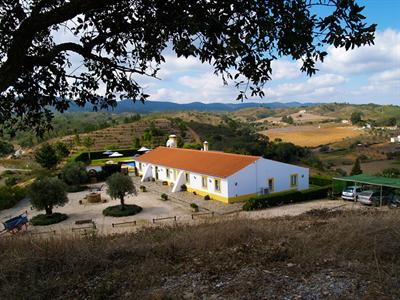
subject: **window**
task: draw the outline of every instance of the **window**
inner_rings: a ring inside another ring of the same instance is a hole
[[[269,192],[273,192],[274,190],[274,178],[272,177],[268,179],[268,188]]]
[[[220,179],[214,179],[214,187],[215,191],[220,192],[221,190],[221,183]]]
[[[166,177],[169,178],[170,178],[170,169],[167,168],[166,171]]]
[[[202,186],[203,188],[207,188],[207,176],[202,176]]]
[[[298,174],[292,174],[290,177],[290,183],[291,187],[297,187],[298,185]]]
[[[185,173],[185,182],[186,184],[190,184],[190,173]]]

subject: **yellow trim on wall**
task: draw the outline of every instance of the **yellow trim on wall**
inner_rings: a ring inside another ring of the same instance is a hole
[[[226,197],[219,194],[209,193],[209,192],[196,189],[188,187],[186,191],[191,193],[196,192],[196,194],[205,197],[203,196],[209,195],[211,199],[215,200],[220,201],[227,204],[230,203],[242,202],[252,197],[257,196],[257,193],[253,193],[239,196],[235,197]]]

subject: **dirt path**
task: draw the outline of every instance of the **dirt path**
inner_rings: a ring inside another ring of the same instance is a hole
[[[202,144],[202,141],[200,137],[193,129],[188,126],[187,125],[187,129],[189,132],[193,137],[196,143]]]

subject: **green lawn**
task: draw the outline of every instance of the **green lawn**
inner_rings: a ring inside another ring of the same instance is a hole
[[[115,158],[110,158],[98,159],[92,160],[90,166],[101,166],[105,164],[106,162],[111,160],[115,162],[131,162],[132,160],[132,158],[130,157],[113,157]]]

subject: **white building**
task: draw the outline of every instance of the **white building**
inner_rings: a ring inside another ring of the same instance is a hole
[[[396,137],[393,137],[389,140],[393,143],[399,142],[400,144],[400,135]]]
[[[194,192],[199,195],[204,196],[208,195],[212,199],[228,203],[242,201],[257,195],[294,189],[301,190],[309,188],[309,169],[263,158],[259,156],[251,156],[211,151],[207,151],[209,145],[204,145],[204,150],[198,150],[163,147],[159,147],[147,153],[135,158],[136,165],[143,181],[153,179],[167,182],[172,188],[173,193],[181,190],[182,185],[186,185],[188,192]]]

